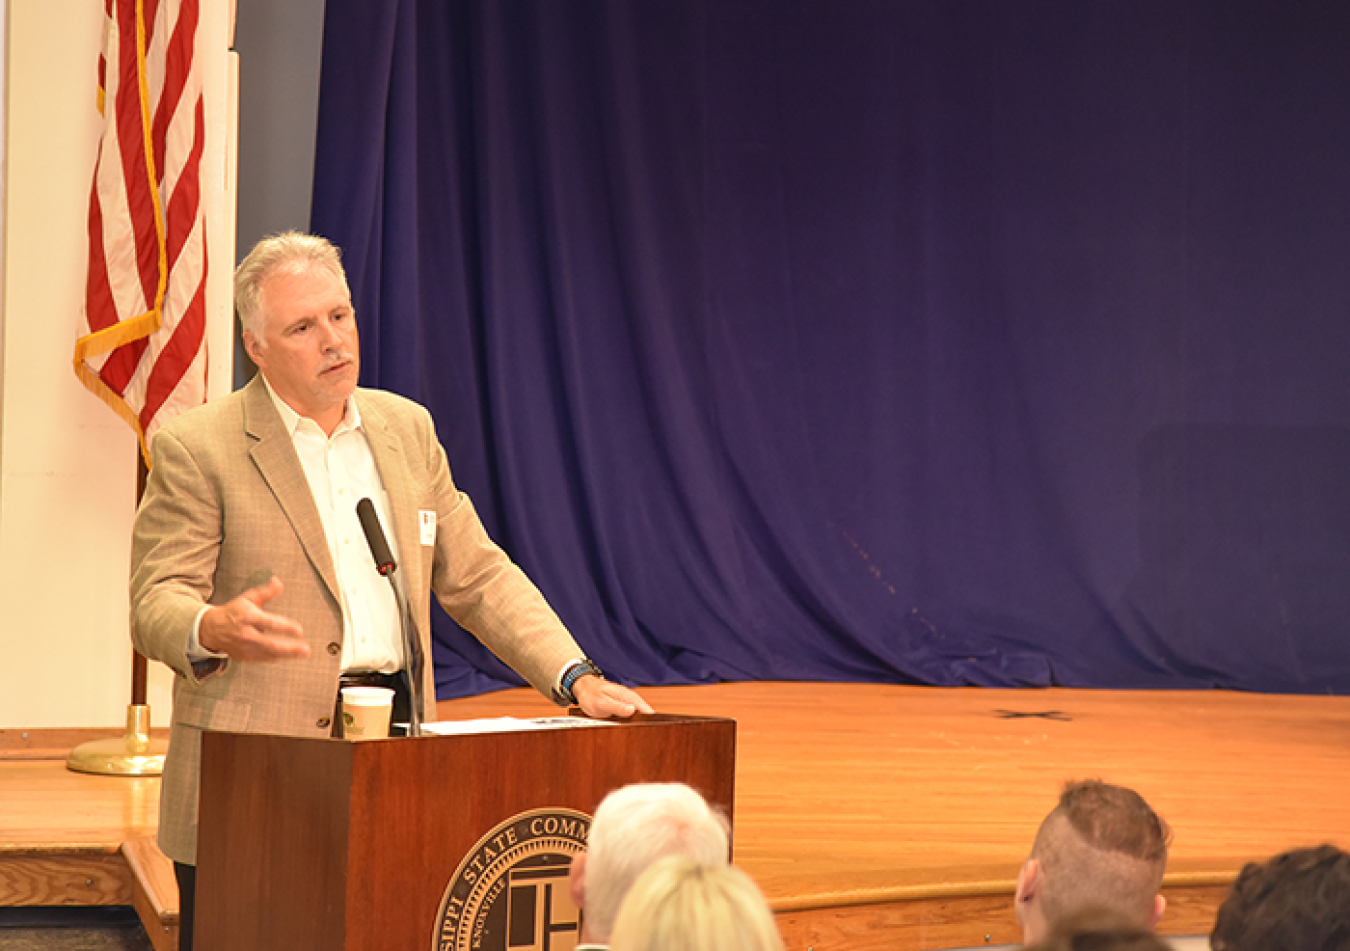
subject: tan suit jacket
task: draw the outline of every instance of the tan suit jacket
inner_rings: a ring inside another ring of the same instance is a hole
[[[339,679],[343,632],[336,578],[321,520],[290,436],[259,378],[241,390],[176,418],[156,435],[152,447],[153,466],[134,528],[131,588],[132,636],[138,651],[176,670],[171,741],[162,786],[159,840],[162,850],[177,862],[195,863],[200,732],[207,729],[328,737]],[[430,660],[430,594],[433,590],[449,614],[547,696],[561,667],[583,653],[538,590],[488,537],[468,497],[457,490],[429,414],[420,405],[384,391],[357,389],[354,399],[389,501],[398,568],[426,659],[426,718],[434,718],[434,674]],[[194,620],[204,604],[223,604],[276,574],[285,591],[265,608],[299,621],[312,651],[309,660],[268,663],[222,662],[214,669],[193,669],[185,652]],[[419,509],[436,512],[435,545],[420,545]]]

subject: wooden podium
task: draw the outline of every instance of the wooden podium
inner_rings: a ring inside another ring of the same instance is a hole
[[[195,940],[197,951],[344,949],[348,951],[568,951],[576,941],[576,913],[566,894],[565,866],[582,841],[595,807],[610,790],[633,782],[684,782],[732,817],[734,787],[735,721],[659,714],[613,724],[465,735],[354,741],[210,732],[203,739]]]

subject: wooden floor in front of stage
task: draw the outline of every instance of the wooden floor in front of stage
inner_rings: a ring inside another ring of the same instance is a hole
[[[755,683],[646,689],[642,692],[660,712],[728,716],[738,721],[734,860],[757,880],[780,916],[789,948],[960,947],[1019,941],[1011,909],[1014,881],[1039,824],[1068,779],[1096,778],[1136,788],[1173,827],[1164,932],[1207,935],[1217,905],[1242,864],[1289,848],[1328,841],[1350,849],[1350,698],[1241,694],[1226,692],[954,689],[875,685]],[[441,716],[547,715],[551,707],[531,691],[511,691],[441,704]]]
[[[1011,909],[1013,882],[1038,825],[1067,779],[1096,777],[1137,788],[1172,825],[1174,836],[1165,890],[1170,899],[1162,930],[1172,934],[1205,934],[1229,883],[1244,863],[1293,847],[1328,841],[1350,849],[1350,698],[1186,692],[955,689],[867,685],[755,683],[645,689],[644,694],[660,712],[731,717],[738,722],[734,849],[736,862],[756,879],[778,914],[788,951],[871,951],[1013,943],[1019,939]],[[0,904],[80,903],[79,889],[92,888],[88,904],[115,902],[122,886],[112,879],[119,842],[153,832],[157,780],[104,778],[68,773],[60,760],[21,759],[0,747]],[[555,715],[556,708],[524,689],[440,703],[440,718]],[[45,867],[65,876],[44,894],[31,881]]]

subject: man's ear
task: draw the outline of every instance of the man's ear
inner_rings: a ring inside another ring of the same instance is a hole
[[[1034,858],[1028,858],[1019,870],[1015,893],[1015,902],[1019,907],[1023,904],[1034,900],[1038,893],[1041,882],[1041,866],[1039,860]]]
[[[251,330],[244,329],[241,334],[241,339],[246,353],[255,365],[262,366],[263,361],[260,359],[261,351],[258,340]]]
[[[1019,872],[1015,892],[1014,910],[1016,918],[1023,931],[1023,945],[1039,944],[1043,940],[1046,928],[1043,914],[1039,901],[1039,895],[1043,882],[1043,867],[1038,859],[1028,857]]]
[[[1167,904],[1166,899],[1162,894],[1155,896],[1150,924],[1150,928],[1156,927],[1163,915]]]
[[[585,898],[585,874],[586,852],[582,851],[574,856],[569,866],[569,893],[575,907],[584,910]]]

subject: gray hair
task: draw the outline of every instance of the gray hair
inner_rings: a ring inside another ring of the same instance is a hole
[[[685,784],[633,784],[610,793],[598,806],[590,829],[584,877],[586,928],[595,941],[607,942],[625,895],[641,873],[666,856],[683,855],[699,866],[724,867],[729,861],[729,825],[725,817],[711,808],[702,796]]]
[[[263,319],[261,304],[261,289],[265,280],[277,271],[293,263],[310,262],[327,268],[346,283],[340,250],[326,238],[294,231],[288,231],[261,239],[239,265],[234,274],[234,299],[243,329],[252,333],[260,342]]]

